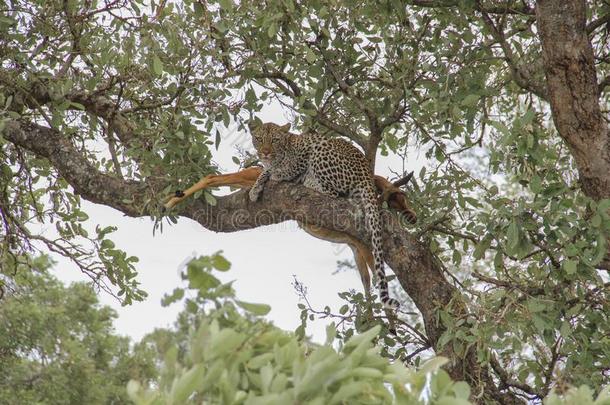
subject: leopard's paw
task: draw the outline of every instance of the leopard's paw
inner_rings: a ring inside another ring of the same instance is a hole
[[[253,187],[249,190],[248,195],[251,202],[256,202],[259,198],[262,191],[262,189],[254,187]]]

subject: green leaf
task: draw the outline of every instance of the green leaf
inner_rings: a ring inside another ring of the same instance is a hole
[[[250,103],[254,103],[257,101],[257,97],[255,92],[252,87],[249,87],[246,91],[245,97],[246,101]]]
[[[200,17],[202,17],[203,16],[205,11],[203,6],[199,3],[195,2],[193,5],[193,9],[195,16]]]
[[[439,356],[435,357],[434,357],[427,361],[421,366],[420,371],[423,373],[432,373],[437,371],[441,367],[449,362],[447,358]]]
[[[533,312],[541,312],[545,310],[547,308],[544,302],[534,298],[530,298],[527,302],[527,306],[530,311]]]
[[[156,55],[153,56],[152,67],[153,71],[155,75],[159,76],[163,73],[164,69],[163,64],[159,57]]]
[[[217,202],[216,198],[209,192],[207,191],[204,192],[204,197],[207,203],[212,206],[216,206]]]
[[[518,246],[519,242],[519,237],[520,235],[519,228],[516,221],[513,219],[510,224],[507,231],[507,235],[508,243],[507,245],[508,249],[512,251]]]
[[[480,95],[475,94],[471,94],[467,96],[462,100],[461,105],[466,107],[470,107],[475,106],[480,97],[478,96]]]
[[[342,384],[337,391],[331,398],[329,402],[330,405],[341,404],[346,404],[350,403],[348,399],[362,394],[362,392],[365,388],[364,384],[360,381],[355,381]]]
[[[269,38],[274,38],[277,33],[277,26],[275,22],[272,22],[269,26],[267,32],[267,34]]]
[[[222,9],[226,11],[231,11],[233,8],[233,2],[230,0],[219,0],[219,3]]]
[[[204,351],[204,355],[208,360],[212,358],[220,358],[226,353],[232,352],[244,342],[247,338],[245,335],[230,328],[224,328],[217,333],[211,332],[212,336],[208,346]]]
[[[542,316],[535,314],[532,315],[532,320],[537,330],[542,333],[546,329],[548,328],[548,324],[545,319]]]
[[[453,391],[455,394],[457,398],[465,399],[466,401],[469,397],[471,392],[469,385],[466,382],[462,381],[457,381],[453,386]]]
[[[443,396],[438,399],[438,400],[434,402],[437,405],[471,405],[471,403],[467,399],[450,397],[448,396]]]
[[[508,127],[504,124],[502,122],[496,121],[491,121],[490,124],[502,134],[505,136],[506,136],[510,135],[510,131]]]
[[[308,47],[307,49],[306,47],[305,59],[310,63],[314,63],[317,59],[317,57],[315,53]]]
[[[215,149],[218,150],[221,140],[221,135],[219,130],[217,128],[216,130],[215,139],[214,146],[215,144]]]
[[[255,314],[253,315],[263,316],[269,313],[271,309],[271,308],[268,304],[248,303],[243,301],[235,300],[236,304],[245,310],[249,312]]]
[[[189,277],[189,287],[192,288],[198,289],[203,292],[211,289],[216,287],[220,285],[220,280],[206,272],[201,272],[193,274]]]
[[[161,302],[162,307],[166,307],[173,303],[174,303],[180,300],[184,297],[185,292],[183,288],[175,288],[172,294],[164,296]]]
[[[603,199],[599,201],[598,202],[597,208],[598,212],[608,215],[610,215],[610,199]]]
[[[136,401],[140,397],[139,393],[141,389],[141,387],[140,383],[134,380],[130,380],[128,384],[127,385],[127,391],[128,395],[132,400]]]
[[[104,239],[101,244],[101,247],[104,249],[113,249],[115,246],[114,242],[108,239]]]
[[[337,336],[337,330],[334,322],[331,322],[326,328],[326,343],[324,344],[330,345],[334,341]]]
[[[381,325],[376,325],[367,331],[361,334],[354,336],[347,341],[343,349],[356,346],[363,342],[370,342],[378,335],[381,330]]]
[[[490,235],[487,235],[477,244],[473,253],[473,257],[478,260],[482,259],[484,257],[485,253],[491,244],[492,238]]]
[[[534,175],[531,180],[529,185],[532,192],[536,193],[537,195],[542,189],[542,182],[541,178],[537,175]]]
[[[198,364],[194,366],[187,372],[183,374],[176,380],[175,380],[170,394],[173,400],[172,403],[185,403],[188,397],[194,392],[195,392],[200,382],[203,378],[205,374],[205,368],[203,364]]]
[[[85,109],[84,105],[80,104],[82,103],[74,102],[70,102],[70,105],[75,108],[79,110],[84,111]]]
[[[223,256],[221,254],[217,253],[212,258],[212,264],[217,270],[222,271],[227,271],[231,268],[231,263]]]
[[[596,246],[594,254],[589,264],[592,266],[594,266],[598,264],[604,259],[607,254],[607,239],[603,233],[598,233],[596,240]]]
[[[572,274],[576,273],[577,269],[577,266],[578,262],[574,260],[568,259],[569,260],[565,260],[562,265],[567,274]]]
[[[592,226],[597,228],[598,226],[599,228],[602,223],[602,217],[599,213],[595,213],[591,219],[591,224]]]

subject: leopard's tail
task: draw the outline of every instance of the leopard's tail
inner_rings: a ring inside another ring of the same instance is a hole
[[[382,242],[382,238],[381,234],[382,226],[380,211],[378,206],[375,192],[372,186],[363,188],[366,191],[362,193],[361,198],[364,206],[366,226],[371,236],[371,242],[374,261],[375,273],[377,280],[381,300],[385,307],[394,309],[399,307],[399,302],[389,296],[388,285],[384,269]]]

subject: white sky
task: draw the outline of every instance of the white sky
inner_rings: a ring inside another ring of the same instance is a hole
[[[363,291],[357,271],[346,271],[333,275],[338,260],[352,259],[351,250],[344,245],[334,244],[314,238],[298,228],[294,221],[235,233],[215,233],[186,218],[180,218],[178,224],[169,227],[165,222],[163,233],[152,234],[152,222],[147,218],[129,218],[114,209],[84,201],[83,209],[90,217],[89,224],[116,225],[119,230],[109,236],[117,246],[141,260],[136,265],[140,285],[148,294],[147,300],[123,307],[107,294],[100,293],[101,302],[114,308],[120,314],[114,325],[118,333],[138,340],[156,327],[170,327],[183,306],[179,302],[164,309],[160,304],[161,297],[179,286],[185,286],[179,276],[180,267],[191,257],[211,254],[221,249],[232,265],[228,273],[216,273],[224,281],[236,280],[234,286],[238,298],[244,301],[270,304],[272,308],[268,318],[283,329],[294,330],[299,324],[298,296],[291,285],[294,275],[308,287],[310,304],[320,310],[327,304],[336,312],[343,302],[336,293],[352,289]],[[224,171],[234,171],[238,168],[232,161],[235,139],[250,139],[246,134],[230,134],[213,157]],[[63,281],[89,280],[69,261],[57,256],[52,256],[57,262],[55,274]],[[378,156],[376,174],[391,176],[390,169],[402,171],[402,160],[396,156]],[[281,124],[289,121],[279,109],[270,107],[258,116],[264,121],[271,121]],[[325,336],[325,326],[329,321],[322,320],[309,323],[307,333],[320,342]],[[424,159],[412,158],[407,169],[419,171]]]

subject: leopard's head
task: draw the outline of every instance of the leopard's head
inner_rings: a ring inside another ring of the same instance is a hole
[[[265,164],[275,161],[281,160],[284,156],[286,147],[290,139],[290,123],[281,126],[271,123],[250,122],[248,125],[251,132],[253,143],[259,157],[263,162]]]

